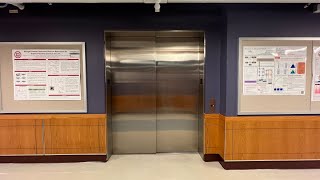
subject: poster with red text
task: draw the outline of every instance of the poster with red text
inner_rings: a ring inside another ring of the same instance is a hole
[[[49,49],[12,49],[14,90],[14,100],[81,100],[80,54],[79,50]]]

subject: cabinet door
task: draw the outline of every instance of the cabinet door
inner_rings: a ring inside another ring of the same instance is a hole
[[[205,154],[220,154],[222,158],[224,154],[224,141],[225,135],[224,137],[225,129],[225,122],[223,118],[221,116],[217,115],[206,115],[205,120]]]
[[[45,154],[106,154],[106,128],[105,117],[103,118],[87,117],[83,115],[80,117],[74,117],[70,116],[64,116],[66,117],[56,116],[45,121],[44,131],[45,147]]]
[[[3,117],[0,121],[0,155],[26,155],[37,154],[37,144],[36,146],[37,141],[36,120],[28,119],[3,119]]]

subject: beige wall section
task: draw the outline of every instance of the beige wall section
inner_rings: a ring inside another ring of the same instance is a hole
[[[238,89],[239,97],[239,114],[270,114],[274,113],[278,114],[285,113],[310,113],[311,89],[311,79],[312,77],[311,72],[312,66],[313,50],[312,41],[296,40],[248,40],[244,40],[240,42],[239,71],[239,85]],[[253,95],[243,96],[243,75],[242,66],[243,68],[242,52],[243,46],[307,46],[307,54],[306,73],[307,77],[306,90],[306,95],[296,96],[291,95],[289,96],[282,96],[262,95],[264,96]]]
[[[29,112],[33,113],[42,112],[48,113],[49,112],[86,112],[86,108],[85,83],[85,74],[83,74],[83,63],[84,59],[82,55],[86,52],[82,51],[83,45],[79,43],[76,45],[64,45],[63,43],[59,44],[8,44],[0,43],[0,65],[1,83],[0,81],[1,89],[1,107],[0,112],[5,112],[22,113]],[[80,101],[14,101],[13,71],[12,49],[75,49],[80,50],[81,54],[81,91],[82,97]]]
[[[106,144],[107,144],[106,131],[107,130],[106,123],[106,115],[102,114],[61,114],[57,115],[40,114],[36,115],[0,115],[0,155],[22,155],[67,154],[101,154],[105,155],[107,151]]]

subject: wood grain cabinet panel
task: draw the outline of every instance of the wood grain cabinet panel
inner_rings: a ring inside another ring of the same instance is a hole
[[[264,159],[269,159],[267,154],[296,154],[303,153],[303,146],[302,141],[300,137],[300,130],[294,129],[247,129],[243,130],[233,130],[233,150],[235,155],[262,154],[266,155]],[[296,156],[297,159],[300,159],[302,157]],[[270,156],[270,158],[274,158],[274,156]]]
[[[219,146],[219,138],[218,140],[219,132],[219,127],[217,125],[209,124],[206,127],[206,140],[205,142],[206,148],[215,148]]]
[[[225,153],[223,158],[225,159],[223,160],[231,160],[233,159],[232,154],[233,156],[233,130],[231,129],[227,129],[225,132],[225,144],[224,146],[225,150],[224,148]]]
[[[35,120],[23,119],[0,119],[0,155],[9,155],[32,154],[37,154],[36,135]]]
[[[301,160],[305,160],[320,159],[320,145],[318,142],[320,138],[320,117],[316,116],[242,116],[240,117],[226,117],[226,122],[230,125],[226,135],[226,152],[225,160]]]
[[[205,149],[205,154],[220,154],[225,161],[261,161],[302,160],[320,160],[320,143],[318,143],[320,136],[320,116],[246,116],[226,117],[222,115],[212,114],[206,114],[205,117],[204,133]]]
[[[225,128],[224,117],[218,114],[206,114],[205,117],[205,125],[204,130],[205,128],[204,134],[205,134],[204,138],[205,146],[205,154],[219,154],[222,158],[224,155],[224,138]]]
[[[106,154],[106,116],[102,114],[101,115],[87,114],[62,114],[58,115],[48,114],[41,114],[37,115],[0,115],[0,155],[28,155],[61,154]]]
[[[45,121],[45,154],[106,154],[106,122],[105,116],[95,117],[59,117],[55,116],[50,119]]]
[[[106,120],[99,120],[99,143],[100,151],[98,152],[103,153],[107,153],[107,143],[108,145],[107,138],[107,127],[106,122],[107,124]]]

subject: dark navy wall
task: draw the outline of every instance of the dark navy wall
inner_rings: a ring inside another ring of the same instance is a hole
[[[205,90],[205,111],[208,112],[208,102],[211,97],[217,99],[217,112],[220,112],[220,66],[222,35],[222,30],[224,25],[223,18],[224,14],[221,12],[221,8],[215,5],[185,5],[181,4],[175,5],[163,5],[160,13],[154,13],[153,5],[146,5],[142,4],[132,5],[115,4],[95,5],[65,5],[55,4],[52,6],[34,4],[36,5],[27,5],[25,10],[19,14],[10,15],[6,13],[8,9],[0,9],[0,42],[13,41],[26,41],[30,42],[35,41],[58,41],[62,42],[77,41],[86,42],[87,77],[88,113],[105,113],[104,64],[104,30],[203,30],[206,34],[206,41]]]
[[[303,8],[304,4],[273,4],[269,5],[263,4],[228,4],[224,5],[206,4],[172,4],[162,5],[161,13],[154,13],[153,5],[139,4],[104,4],[84,4],[80,5],[68,4],[54,4],[53,6],[33,4],[28,4],[22,13],[15,15],[6,14],[8,9],[0,9],[0,41],[86,41],[88,109],[88,113],[105,113],[104,62],[104,30],[203,30],[206,34],[205,90],[205,112],[209,113],[209,98],[215,98],[217,103],[217,112],[230,116],[237,115],[238,41],[239,37],[320,37],[320,15],[312,13]]]
[[[225,114],[226,112],[226,102],[227,90],[226,92],[227,70],[227,34],[228,30],[227,21],[227,16],[226,12],[224,12],[226,15],[222,17],[224,18],[222,22],[223,22],[221,32],[220,54],[220,112],[221,114]]]
[[[227,35],[226,58],[227,62],[222,67],[222,69],[226,68],[226,87],[225,85],[226,97],[225,102],[221,102],[226,104],[226,110],[225,114],[230,116],[237,115],[237,95],[238,61],[238,41],[239,37],[320,37],[320,14],[312,14],[312,13],[303,8],[304,4],[284,5],[276,4],[278,5],[232,5],[226,6],[227,14]]]

